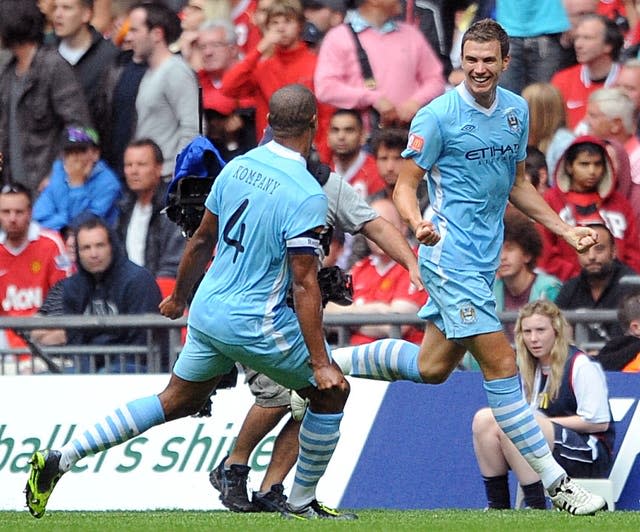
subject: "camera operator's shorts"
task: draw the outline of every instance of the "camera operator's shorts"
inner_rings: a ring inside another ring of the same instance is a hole
[[[502,325],[497,316],[495,298],[493,292],[493,287],[495,279],[495,271],[483,272],[467,270],[444,269],[429,261],[421,259],[419,263],[421,276],[429,296],[427,303],[418,311],[418,316],[432,322],[450,339],[463,338],[502,330]]]
[[[277,383],[267,376],[257,372],[249,367],[243,366],[246,380],[258,406],[269,408],[288,406],[290,405],[290,390]]]
[[[607,478],[612,465],[611,454],[601,440],[592,439],[589,434],[580,433],[552,422],[554,429],[554,444],[553,455],[556,460],[566,471],[569,476],[577,478]]]
[[[185,380],[193,382],[202,382],[227,373],[231,370],[235,362],[250,366],[259,373],[263,373],[287,388],[296,390],[316,385],[312,370],[308,363],[309,353],[300,330],[286,352],[275,350],[273,340],[269,341],[264,340],[250,345],[232,345],[224,343],[188,325],[186,341],[173,369],[175,375]]]

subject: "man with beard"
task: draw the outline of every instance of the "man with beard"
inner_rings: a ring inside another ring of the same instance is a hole
[[[556,304],[563,310],[590,309],[616,309],[628,289],[619,281],[624,275],[638,275],[634,270],[620,262],[616,257],[616,247],[612,234],[603,223],[595,223],[590,226],[598,232],[598,241],[594,246],[585,252],[578,255],[581,271],[578,276],[568,279],[564,284],[556,300]],[[614,337],[623,335],[624,332],[618,322],[606,323],[595,322],[588,324],[589,335],[588,342],[605,342]]]
[[[373,195],[384,189],[385,184],[378,171],[375,158],[363,148],[366,141],[366,135],[363,122],[359,112],[353,109],[339,109],[334,112],[330,121],[327,141],[332,154],[331,168],[353,187],[363,199],[368,200]]]

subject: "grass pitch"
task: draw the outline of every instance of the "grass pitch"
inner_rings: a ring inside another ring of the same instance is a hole
[[[273,514],[242,514],[220,511],[79,512],[49,512],[40,519],[33,519],[26,510],[22,512],[0,512],[0,531],[98,531],[102,532],[119,531],[190,531],[231,530],[235,531],[258,530],[262,532],[296,530],[314,531],[347,530],[356,532],[391,531],[405,530],[410,531],[480,531],[503,532],[528,531],[542,532],[547,531],[630,531],[637,532],[640,528],[640,512],[614,511],[586,517],[574,517],[562,512],[525,510],[515,511],[444,510],[413,511],[369,510],[358,511],[359,520],[346,522],[316,521],[290,521]]]

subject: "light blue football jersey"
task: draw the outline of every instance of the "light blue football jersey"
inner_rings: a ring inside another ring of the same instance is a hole
[[[495,103],[489,110],[479,106],[462,83],[421,109],[412,120],[407,148],[401,156],[413,159],[420,167],[425,169],[429,192],[430,206],[424,217],[434,223],[441,236],[440,242],[434,246],[420,246],[420,257],[445,268],[464,270],[489,271],[497,268],[503,237],[503,217],[510,192],[515,180],[516,163],[525,159],[528,136],[528,108],[525,99],[498,86]]]
[[[205,203],[206,208],[219,217],[218,246],[214,260],[197,290],[189,312],[189,325],[219,340],[233,345],[249,343],[271,337],[280,350],[287,350],[290,341],[300,330],[295,313],[286,305],[286,295],[292,279],[287,256],[290,248],[318,249],[317,239],[302,236],[308,231],[324,225],[327,212],[327,200],[319,184],[307,170],[305,161],[299,154],[272,141],[232,160],[219,174]]]

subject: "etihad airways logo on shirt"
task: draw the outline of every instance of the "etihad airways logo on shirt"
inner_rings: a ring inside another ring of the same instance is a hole
[[[515,157],[518,151],[519,144],[515,143],[516,144],[509,144],[501,146],[489,146],[467,151],[465,154],[465,159],[473,161],[486,161],[489,159],[503,158],[510,157]]]

